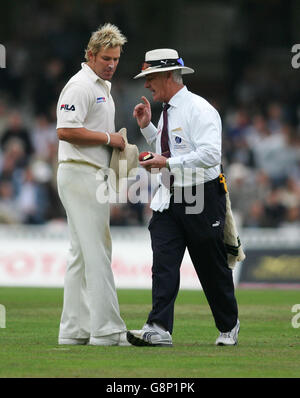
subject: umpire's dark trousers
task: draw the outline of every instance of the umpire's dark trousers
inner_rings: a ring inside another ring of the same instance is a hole
[[[236,325],[238,314],[237,304],[234,293],[232,270],[228,267],[226,250],[223,241],[223,236],[226,207],[226,197],[217,178],[204,184],[204,207],[202,212],[198,214],[186,214],[186,206],[190,206],[184,200],[180,203],[175,203],[173,195],[169,208],[161,212],[154,212],[149,224],[153,254],[152,281],[152,310],[148,317],[147,323],[156,322],[172,333],[174,318],[174,304],[178,293],[180,282],[180,268],[186,247],[187,248],[215,320],[216,327],[222,332],[230,331]]]

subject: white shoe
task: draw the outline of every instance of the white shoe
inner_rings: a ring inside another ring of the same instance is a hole
[[[227,332],[221,332],[215,343],[216,345],[223,346],[228,346],[237,345],[238,341],[238,335],[240,328],[240,323],[238,319],[236,325],[231,331]]]
[[[89,339],[83,338],[59,338],[58,343],[60,345],[86,345],[88,343]]]
[[[145,324],[141,330],[132,330],[127,332],[127,339],[132,345],[139,346],[151,346],[172,347],[172,338],[169,332],[161,328],[155,324],[151,325]]]
[[[120,333],[116,333],[109,335],[101,337],[91,337],[90,336],[89,345],[100,346],[129,346],[131,345],[127,340],[126,336],[126,332],[122,332]]]

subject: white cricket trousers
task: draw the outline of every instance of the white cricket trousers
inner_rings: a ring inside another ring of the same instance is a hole
[[[90,165],[72,162],[66,162],[59,165],[57,175],[58,194],[66,211],[70,238],[70,247],[67,260],[67,265],[64,283],[64,295],[63,308],[59,331],[59,338],[80,338],[99,337],[126,331],[126,326],[120,315],[119,305],[111,265],[111,254],[112,248],[109,222],[110,216],[110,203],[98,203],[96,196],[96,191],[100,184],[107,184],[103,179],[99,181],[99,169]]]

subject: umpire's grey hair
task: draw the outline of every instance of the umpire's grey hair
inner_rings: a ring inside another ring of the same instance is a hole
[[[179,84],[182,84],[183,82],[181,71],[182,70],[174,70],[172,71],[173,81]]]
[[[127,39],[115,25],[107,23],[99,27],[97,31],[93,32],[90,39],[87,47],[85,51],[85,58],[88,62],[89,60],[88,52],[91,51],[95,56],[99,52],[101,48],[107,49],[108,48],[113,48],[118,47],[122,50],[123,45],[127,42]]]

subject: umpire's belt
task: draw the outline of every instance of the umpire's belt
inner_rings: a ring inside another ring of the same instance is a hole
[[[188,189],[196,189],[196,188],[198,185],[182,187],[174,187],[173,184],[170,188],[170,192],[173,193],[174,191],[174,189],[180,189],[184,190],[185,188]],[[219,184],[219,177],[218,177],[214,179],[206,182],[204,183],[204,187],[209,186],[215,184]]]

